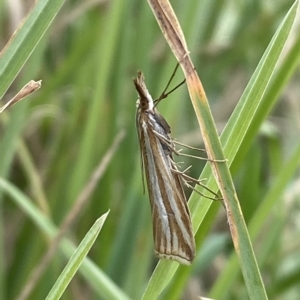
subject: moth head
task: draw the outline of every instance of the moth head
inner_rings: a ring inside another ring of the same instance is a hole
[[[139,98],[136,103],[137,107],[144,111],[147,110],[152,110],[154,107],[153,99],[147,89],[146,84],[145,86],[144,76],[142,72],[138,72],[138,74],[137,78],[133,79],[133,81],[135,85],[135,87],[138,93]]]

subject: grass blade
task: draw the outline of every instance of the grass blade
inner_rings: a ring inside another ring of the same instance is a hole
[[[98,219],[96,221],[86,235],[70,259],[68,263],[57,280],[47,296],[46,299],[51,300],[60,298],[71,280],[76,273],[81,264],[88,253],[93,244],[101,230],[102,227],[108,215],[109,211]]]
[[[0,186],[2,190],[11,196],[11,198],[19,207],[36,225],[40,230],[52,238],[57,234],[58,230],[55,226],[49,219],[49,218],[42,214],[39,209],[34,206],[30,200],[20,191],[15,187],[5,180],[0,178]],[[92,261],[87,258],[83,262],[79,271],[83,276],[87,278],[89,282],[99,294],[101,296],[108,299],[129,299]],[[65,256],[69,258],[74,252],[76,248],[73,243],[66,239],[63,239],[60,249]]]
[[[249,126],[272,74],[280,53],[293,23],[298,2],[295,2],[282,24],[275,35],[251,80],[243,96],[221,138],[225,153],[230,165],[245,135],[245,131]],[[238,226],[233,227],[233,237],[236,238],[238,234],[240,241],[236,242],[237,248],[242,247],[241,253],[240,265],[244,272],[244,278],[248,285],[248,291],[252,299],[266,299],[266,295],[252,250],[252,248],[240,210],[239,205],[234,201],[231,213],[238,222]],[[218,138],[216,134],[209,110],[202,100],[193,105],[205,131],[204,136],[209,140],[207,143],[209,150],[215,153],[210,157],[222,159],[223,155],[222,150],[219,145]],[[149,299],[158,295],[164,288],[170,280],[178,266],[170,266],[167,277],[162,270],[166,265],[160,262],[154,272],[144,295],[144,299]],[[190,204],[194,227],[198,229],[210,204],[207,203],[199,208],[200,202],[194,195],[191,199]],[[236,199],[234,189],[230,175],[227,168],[223,164],[214,168],[218,176],[222,176],[221,181],[229,190],[233,192],[228,199]],[[217,187],[213,184],[213,180],[209,180],[207,184],[209,188],[215,189]],[[208,177],[209,172],[206,168],[203,173],[203,177]],[[193,77],[190,82],[191,88],[194,89]],[[206,95],[200,90],[199,92],[200,96]],[[177,46],[171,46],[172,49],[177,49]],[[180,59],[180,53],[177,53],[177,58]],[[258,281],[260,288],[256,289]],[[263,80],[259,82],[260,76]],[[193,98],[196,96],[191,92]],[[228,193],[224,196],[228,197]],[[249,112],[249,107],[252,108]],[[218,149],[217,153],[214,152]],[[249,283],[248,279],[251,279]]]

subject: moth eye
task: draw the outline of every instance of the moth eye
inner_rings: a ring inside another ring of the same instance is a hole
[[[149,103],[148,99],[144,99],[141,104],[143,109],[146,109],[147,108]]]

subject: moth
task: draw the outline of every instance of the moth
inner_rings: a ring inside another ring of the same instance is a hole
[[[154,101],[147,89],[144,78],[143,73],[139,72],[137,77],[133,81],[138,94],[137,110],[136,115],[136,124],[141,155],[142,173],[145,172],[151,208],[153,225],[153,235],[156,255],[160,258],[170,259],[186,265],[190,265],[195,256],[195,244],[190,215],[182,184],[183,177],[184,173],[178,170],[172,156],[176,151],[173,141],[170,135],[171,131],[170,127],[166,121],[156,108],[157,103],[163,98]]]

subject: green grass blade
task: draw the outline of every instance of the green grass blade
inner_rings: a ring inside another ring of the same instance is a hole
[[[109,211],[98,219],[96,221],[91,228],[87,233],[82,241],[70,259],[68,263],[60,275],[52,288],[46,298],[46,299],[50,300],[59,299],[62,295],[64,291],[75,274],[94,243],[108,215]]]
[[[14,34],[9,42],[1,52],[0,59],[0,99],[1,99],[35,48],[64,2],[63,0],[42,0],[34,2],[34,7],[27,17]],[[26,103],[20,103],[19,107],[13,110],[6,130],[0,144],[0,176],[6,176],[7,173],[11,164],[16,143],[15,142],[17,136],[21,130],[28,104]],[[5,292],[4,283],[5,272],[1,267],[0,270],[0,297]],[[5,264],[2,262],[3,252],[2,237],[5,236],[1,233],[2,227],[0,233],[1,242],[0,243],[0,257],[1,266]],[[1,215],[0,224],[3,224],[2,217]]]
[[[42,214],[36,206],[32,204],[32,201],[27,197],[19,190],[7,181],[0,178],[0,186],[3,192],[6,192],[11,198],[18,206],[36,225],[42,232],[53,238],[59,230],[55,226],[49,219],[49,218]],[[129,299],[92,261],[87,258],[85,258],[82,263],[81,267],[79,271],[89,282],[93,287],[99,294],[101,296],[107,299]],[[63,239],[60,249],[63,253],[68,258],[72,256],[76,248],[73,243],[66,239]]]
[[[260,232],[260,230],[266,221],[269,213],[276,204],[280,199],[289,181],[297,169],[300,162],[300,145],[298,145],[288,161],[283,164],[285,168],[282,168],[275,181],[272,185],[272,187],[262,201],[256,213],[251,220],[249,224],[249,233],[252,240],[257,239]],[[209,296],[216,299],[224,299],[228,293],[224,293],[225,290],[230,290],[231,285],[234,283],[239,272],[238,260],[234,252],[230,258],[226,267],[218,278]]]
[[[7,83],[13,82],[2,101],[8,100],[27,82],[32,79],[44,81],[39,91],[0,116],[0,176],[22,191],[39,210],[32,212],[11,200],[11,196],[0,187],[0,239],[0,299],[14,300],[27,289],[35,270],[40,268],[53,236],[57,237],[59,225],[69,213],[74,201],[116,134],[123,129],[127,132],[125,139],[74,225],[68,229],[73,240],[81,241],[96,219],[110,208],[110,214],[92,248],[61,298],[69,300],[83,296],[73,292],[79,289],[89,298],[102,299],[141,299],[157,261],[154,254],[151,214],[147,190],[143,195],[135,121],[136,102],[137,96],[131,80],[139,69],[144,72],[150,93],[155,98],[160,95],[176,65],[176,60],[169,48],[146,1],[66,1],[40,41],[35,34],[45,25],[28,27],[28,19],[35,20],[36,24],[49,21],[48,15],[55,14],[60,4],[55,0],[39,0],[32,3],[32,9],[24,2],[0,1],[0,43],[3,47],[15,30],[15,37],[0,56],[1,76],[8,76]],[[297,173],[285,184],[283,197],[273,196],[275,201],[264,209],[264,215],[257,219],[262,204],[289,161],[299,134],[299,87],[296,68],[299,64],[300,34],[296,26],[289,36],[283,52],[265,89],[270,71],[262,66],[253,74],[277,29],[295,0],[229,2],[222,0],[191,0],[182,5],[182,0],[171,0],[184,32],[195,67],[205,89],[219,134],[223,131],[221,142],[225,144],[225,157],[229,159],[230,167],[247,225],[255,220],[260,232],[259,239],[254,240],[258,263],[264,278],[269,298],[292,300],[300,293],[296,278],[300,266],[298,256],[298,209]],[[221,299],[246,299],[248,295],[238,264],[233,268],[227,265],[233,251],[224,210],[218,201],[212,202],[193,194],[190,203],[198,253],[191,267],[160,262],[151,279],[154,291],[149,298],[170,299],[209,297],[214,285],[219,286],[219,276],[226,279],[220,287]],[[204,148],[197,121],[184,84],[159,105],[158,109],[172,127],[172,137],[185,144],[200,148]],[[30,299],[44,299],[78,245],[64,239],[31,292]],[[197,160],[175,157],[177,162],[182,162],[182,170],[192,164],[189,174],[196,179],[206,163]],[[211,187],[217,189],[209,164],[201,175]],[[252,76],[262,82],[262,87],[255,81],[239,101]],[[170,87],[182,81],[183,73],[179,69]],[[44,9],[40,16],[36,13],[42,4]],[[191,150],[183,150],[189,154],[199,155]],[[224,239],[218,244],[214,243],[220,236]],[[47,218],[27,217],[36,214]],[[271,50],[267,56],[271,57],[275,52]],[[263,218],[267,219],[264,225],[260,223]],[[249,231],[251,238],[253,233],[250,225]],[[188,195],[193,191],[186,189]]]
[[[109,84],[108,80],[112,70],[111,66],[114,58],[113,54],[117,46],[117,38],[122,18],[124,1],[114,1],[109,8],[109,12],[105,17],[104,23],[105,27],[104,28],[106,32],[100,37],[97,46],[99,50],[97,51],[100,53],[97,71],[94,80],[96,81],[95,90],[92,98],[89,104],[89,117],[86,124],[84,124],[84,132],[82,141],[80,145],[78,160],[76,167],[72,175],[72,180],[71,185],[77,188],[70,190],[71,194],[67,196],[67,201],[72,201],[84,184],[90,170],[93,161],[91,161],[92,153],[95,148],[95,140],[97,140],[99,133],[97,129],[99,118],[105,118],[105,113],[103,101],[106,97],[105,92],[105,87]],[[102,136],[102,140],[107,137]]]
[[[33,51],[44,34],[58,12],[65,0],[42,0],[35,2],[34,7],[25,20],[17,30],[12,38],[1,54],[0,59],[0,98],[1,98],[21,69]]]
[[[234,158],[241,144],[246,132],[249,127],[258,107],[274,69],[284,44],[289,33],[295,17],[297,6],[296,1],[275,34],[250,81],[240,101],[228,123],[221,137],[221,141],[224,147],[225,155],[230,164]],[[167,262],[160,261],[155,270],[144,293],[143,299],[152,299],[157,297],[170,281],[178,267],[178,264],[171,262]],[[206,200],[200,199],[194,192],[189,203],[193,219],[194,231],[198,229],[211,203]],[[216,189],[216,184],[211,176],[211,172],[207,166],[202,173],[201,178],[210,178],[205,185],[214,190]],[[253,268],[257,270],[256,266],[252,266]],[[168,268],[168,271],[163,269]]]
[[[262,96],[262,99],[255,115],[252,122],[249,127],[243,140],[238,153],[232,165],[232,168],[237,168],[240,164],[249,148],[252,141],[263,121],[267,116],[278,101],[280,95],[286,86],[287,83],[290,78],[298,65],[300,58],[300,36],[294,42],[288,53],[286,53],[284,58],[279,67],[272,76],[271,80]]]

